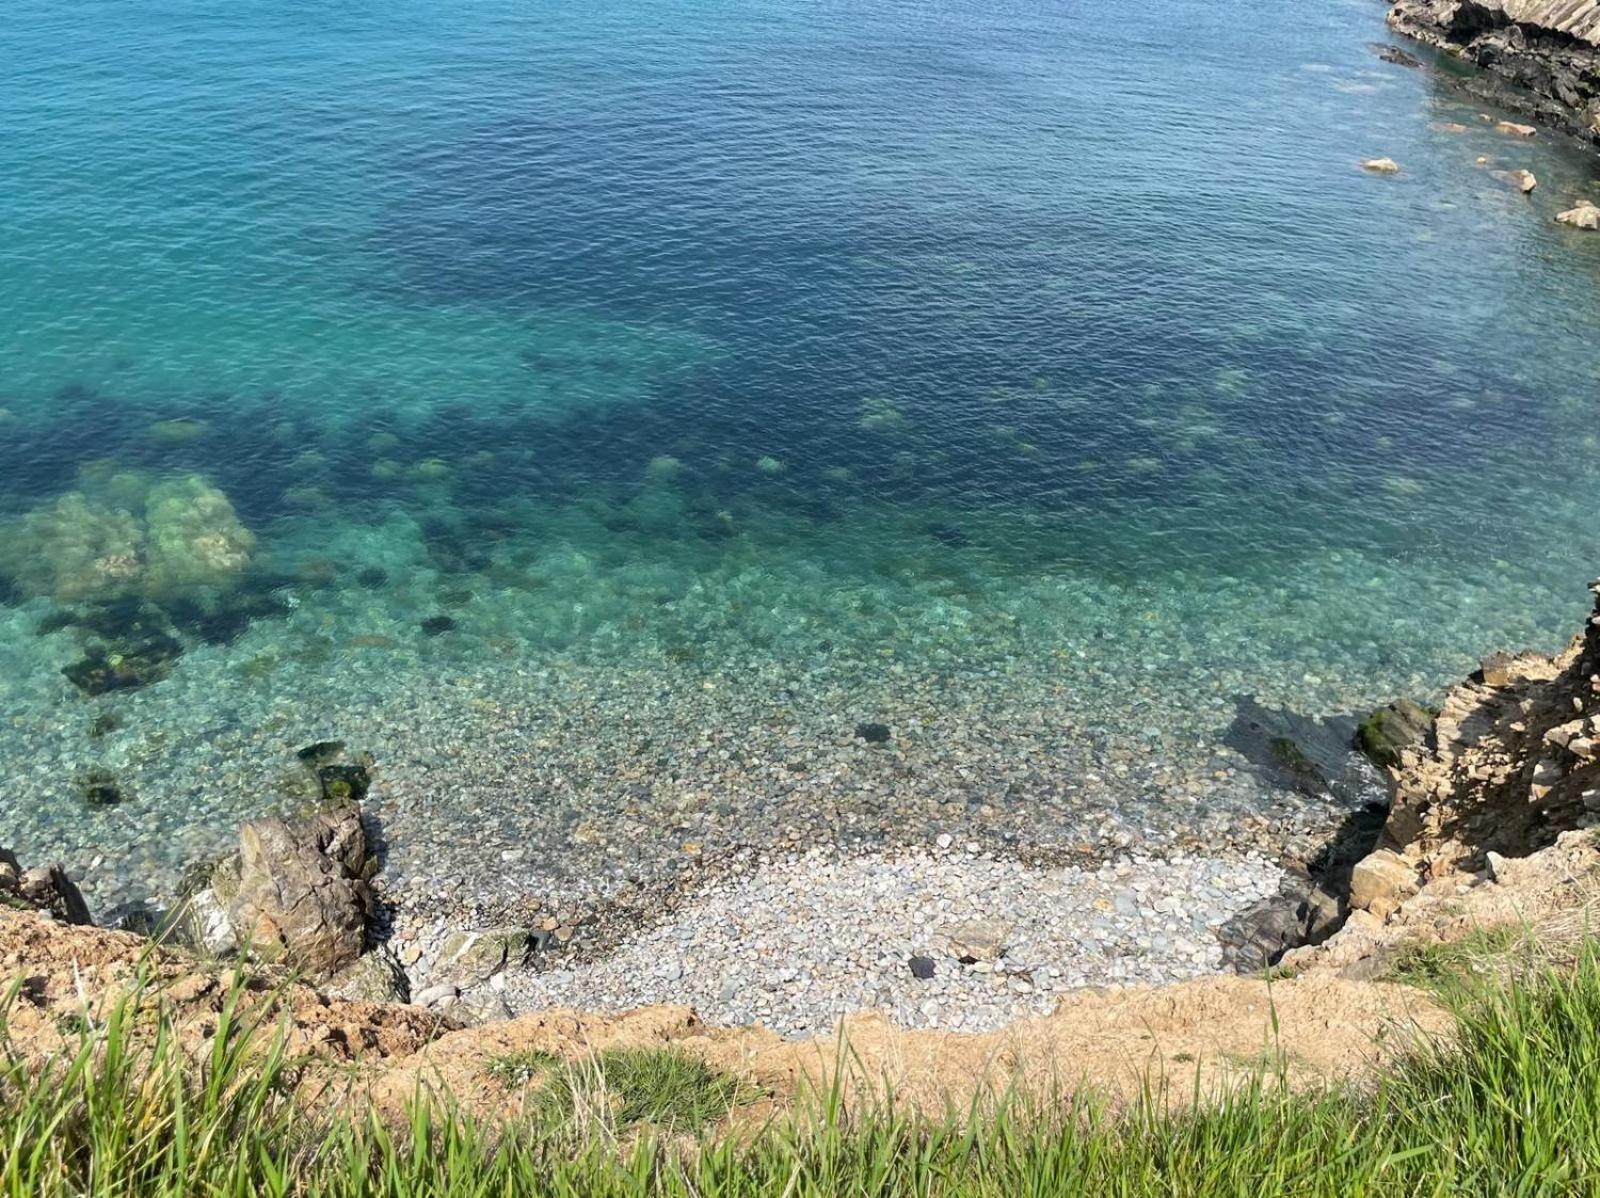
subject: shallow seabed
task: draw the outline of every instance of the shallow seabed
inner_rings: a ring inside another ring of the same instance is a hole
[[[373,754],[388,887],[430,903],[613,892],[753,847],[966,841],[1042,857],[1144,846],[1255,850],[1336,821],[1348,803],[1284,788],[1223,742],[1241,712],[1343,713],[1401,694],[1425,698],[1497,645],[1554,647],[1579,618],[1600,551],[1599,240],[1553,225],[1553,212],[1596,190],[1596,160],[1550,136],[1508,138],[1436,73],[1378,61],[1381,14],[1363,0],[1299,12],[1255,0],[1223,10],[1159,3],[1131,34],[1119,5],[709,4],[694,13],[651,0],[552,13],[508,3],[403,5],[384,14],[298,12],[188,0],[62,5],[20,0],[0,49],[0,231],[0,842],[83,873],[97,904],[170,891],[184,862],[226,844],[239,820],[294,805],[295,749],[329,738]],[[1494,172],[1524,167],[1541,180],[1529,197]],[[1378,154],[1402,163],[1394,178],[1356,169]]]

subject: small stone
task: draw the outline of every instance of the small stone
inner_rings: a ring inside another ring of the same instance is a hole
[[[920,980],[929,980],[935,976],[936,966],[935,962],[932,958],[921,955],[912,955],[908,963],[912,976]]]
[[[458,988],[452,984],[445,983],[432,986],[414,994],[412,998],[413,1005],[426,1006],[436,1006],[456,998],[460,992]]]
[[[979,961],[993,961],[1004,955],[1011,930],[1011,925],[1002,919],[992,918],[961,922],[944,930],[952,954],[965,965]]]

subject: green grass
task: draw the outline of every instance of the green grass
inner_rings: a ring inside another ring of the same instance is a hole
[[[536,1080],[542,1079],[561,1067],[562,1059],[555,1053],[537,1048],[499,1055],[490,1059],[485,1068],[485,1073],[492,1079],[507,1089],[521,1089]]]
[[[670,1132],[693,1133],[726,1116],[737,1106],[760,1095],[753,1087],[721,1073],[683,1050],[669,1047],[608,1050],[553,1074],[540,1089],[533,1105],[533,1114],[544,1127],[559,1129],[575,1123],[622,1130],[646,1123]]]
[[[1488,929],[1476,929],[1458,939],[1447,942],[1405,945],[1400,947],[1385,974],[1387,979],[1430,990],[1447,997],[1464,989],[1469,991],[1486,978],[1505,973],[1505,962],[1526,939],[1526,930],[1511,924]]]
[[[514,1198],[727,1198],[915,1195],[919,1198],[1043,1198],[1056,1195],[1189,1196],[1578,1195],[1600,1193],[1600,951],[1590,942],[1572,967],[1528,969],[1510,986],[1473,975],[1446,992],[1458,1012],[1459,1030],[1450,1044],[1421,1045],[1376,1088],[1291,1093],[1269,1067],[1241,1089],[1175,1112],[1158,1084],[1127,1111],[1112,1112],[1086,1096],[1050,1102],[1020,1096],[924,1118],[889,1103],[867,1112],[849,1110],[838,1090],[826,1091],[742,1136],[684,1135],[738,1102],[739,1086],[678,1053],[603,1054],[550,1075],[526,1118],[501,1128],[477,1121],[439,1099],[413,1101],[403,1126],[386,1125],[352,1102],[303,1110],[293,1098],[299,1063],[227,1001],[207,1049],[196,1058],[179,1051],[172,1023],[130,998],[98,1017],[86,1016],[71,1048],[44,1070],[24,1068],[11,1053],[0,1056],[0,1198]]]

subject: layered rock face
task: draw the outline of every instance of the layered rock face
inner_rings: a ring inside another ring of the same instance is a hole
[[[1393,30],[1471,62],[1519,90],[1509,94],[1496,94],[1491,98],[1523,108],[1549,124],[1600,145],[1600,0],[1394,0],[1387,22]]]
[[[1351,906],[1385,916],[1427,879],[1494,867],[1497,858],[1522,857],[1554,843],[1562,832],[1600,823],[1600,582],[1596,583],[1597,608],[1582,631],[1559,656],[1497,654],[1447,695],[1429,734],[1417,744],[1398,749],[1393,771],[1396,793],[1379,848],[1357,865],[1352,881]]]

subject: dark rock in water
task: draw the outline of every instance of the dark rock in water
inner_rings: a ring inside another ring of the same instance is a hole
[[[889,742],[892,735],[890,727],[886,724],[880,723],[862,723],[857,726],[856,735],[870,744],[884,744]]]
[[[1314,718],[1265,707],[1249,696],[1238,696],[1234,720],[1222,739],[1226,745],[1239,753],[1273,785],[1312,796],[1330,795],[1354,806],[1381,798],[1385,793],[1382,782],[1350,748],[1356,725],[1353,717],[1337,716]]]
[[[321,788],[322,798],[330,802],[341,803],[350,801],[359,802],[364,799],[370,787],[370,771],[365,765],[344,763],[320,765],[316,769],[316,775]]]
[[[1409,700],[1401,699],[1376,710],[1358,726],[1354,743],[1374,764],[1385,768],[1399,765],[1402,750],[1425,745],[1437,713]]]
[[[302,762],[312,765],[322,764],[333,761],[346,751],[346,742],[339,740],[328,740],[313,743],[296,751],[296,757]]]
[[[75,780],[75,785],[81,797],[87,805],[93,808],[104,808],[118,805],[124,801],[126,795],[113,772],[103,769],[91,769],[79,775]]]
[[[63,668],[62,673],[88,695],[95,696],[118,690],[135,689],[161,680],[170,675],[173,665],[182,653],[182,646],[176,639],[166,635],[157,635],[131,645],[108,646],[92,645],[82,659]]]
[[[1378,58],[1385,62],[1413,69],[1419,69],[1424,65],[1419,59],[1399,47],[1383,43],[1374,43],[1373,48]]]
[[[224,596],[207,605],[194,600],[182,599],[169,604],[168,611],[176,626],[211,644],[230,644],[241,635],[257,620],[281,618],[289,614],[291,608],[286,598],[275,590],[261,593],[241,593]]]
[[[0,847],[0,907],[43,911],[60,921],[71,924],[90,925],[93,921],[82,895],[60,865],[40,866],[24,871],[17,858],[6,849]]]
[[[92,638],[82,659],[63,668],[62,673],[89,695],[140,687],[167,677],[183,650],[162,610],[135,599],[120,599],[92,605],[73,613],[71,623]]]
[[[920,955],[912,955],[908,963],[912,976],[920,980],[928,980],[934,977],[936,969],[936,963],[932,958]]]
[[[421,620],[420,627],[424,634],[431,637],[435,637],[452,630],[456,627],[456,622],[453,618],[446,615],[437,615]]]
[[[389,573],[381,567],[373,566],[362,569],[357,576],[357,583],[366,590],[377,590],[383,588],[389,582]]]
[[[71,627],[78,623],[81,618],[80,613],[71,609],[61,608],[46,615],[35,628],[35,634],[39,636],[47,636]]]
[[[90,725],[89,732],[89,738],[99,740],[125,726],[125,719],[120,713],[113,711],[102,711],[96,714]]]

